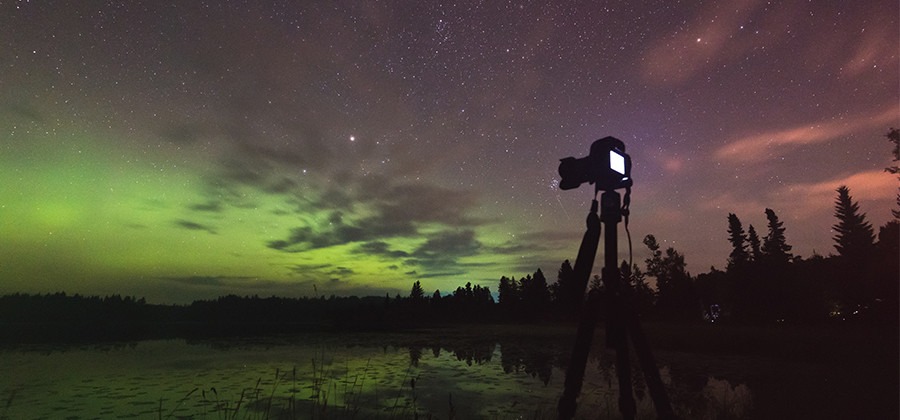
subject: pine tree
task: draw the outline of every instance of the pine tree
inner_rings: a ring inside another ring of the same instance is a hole
[[[633,264],[630,268],[624,259],[620,266],[620,271],[624,282],[631,288],[632,294],[632,301],[636,306],[639,313],[646,313],[653,305],[655,294],[646,281],[646,277],[637,264]]]
[[[766,208],[765,213],[767,218],[769,231],[768,235],[764,238],[761,251],[766,259],[772,262],[781,263],[789,262],[793,257],[789,251],[793,248],[786,243],[785,229],[775,213],[772,209]]]
[[[531,278],[530,286],[527,290],[523,290],[523,294],[528,297],[530,305],[534,305],[533,309],[540,310],[545,309],[550,302],[550,293],[547,282],[542,270],[538,269]]]
[[[833,225],[833,230],[837,233],[833,238],[836,242],[834,246],[840,255],[857,261],[872,253],[874,249],[874,242],[875,238],[873,229],[870,223],[865,220],[865,214],[859,212],[859,204],[853,201],[848,187],[842,185],[836,190],[838,196],[835,202],[835,216],[838,220],[837,224]]]
[[[729,241],[732,246],[732,250],[729,256],[727,266],[728,270],[744,267],[749,260],[749,255],[747,249],[747,238],[739,218],[733,213],[728,213],[728,227]]]
[[[651,258],[646,259],[647,269],[646,274],[656,278],[657,287],[656,300],[656,306],[660,311],[668,316],[684,319],[694,319],[699,317],[700,312],[692,277],[687,271],[684,256],[671,247],[666,249],[665,254],[660,250],[660,246],[653,235],[647,235],[643,242],[651,252]]]
[[[885,171],[897,175],[900,179],[900,166],[898,166],[898,162],[900,162],[900,130],[895,128],[891,128],[885,137],[893,144],[892,155],[894,164],[886,168]],[[898,209],[892,209],[892,214],[895,219],[900,219],[900,193],[897,193],[896,202],[898,206]]]
[[[579,290],[577,284],[574,274],[574,270],[568,259],[562,263],[558,273],[557,281],[551,287],[551,292],[554,302],[563,307],[571,308],[579,304],[578,299],[585,291]]]
[[[421,285],[420,281],[417,280],[413,285],[411,289],[410,295],[410,299],[415,301],[419,301],[424,299],[424,291]]]
[[[752,224],[748,226],[748,241],[750,248],[750,257],[751,261],[758,261],[761,257],[762,253],[761,248],[761,242],[759,237],[753,225]]]
[[[516,305],[519,299],[519,294],[517,288],[517,283],[515,279],[510,279],[505,276],[502,276],[498,287],[498,294],[499,304],[506,306]]]

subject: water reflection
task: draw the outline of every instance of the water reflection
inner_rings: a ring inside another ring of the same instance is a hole
[[[562,390],[568,354],[567,340],[544,340],[515,337],[424,337],[420,335],[364,336],[333,336],[323,335],[241,340],[194,341],[168,340],[91,348],[81,347],[39,352],[30,349],[0,350],[0,370],[7,372],[0,381],[0,400],[10,402],[0,417],[13,418],[57,417],[64,412],[71,418],[124,417],[217,417],[312,418],[409,418],[417,416],[444,418],[501,418],[518,417],[555,418],[555,404]],[[672,363],[661,370],[675,408],[684,418],[749,418],[753,399],[747,386]],[[591,418],[617,418],[614,357],[600,349],[590,357],[578,415]],[[640,374],[633,375],[639,417],[652,418],[655,413]]]

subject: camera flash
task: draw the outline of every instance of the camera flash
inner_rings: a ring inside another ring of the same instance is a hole
[[[625,175],[625,158],[614,150],[610,150],[610,154],[609,158],[610,169],[611,169],[622,175]]]

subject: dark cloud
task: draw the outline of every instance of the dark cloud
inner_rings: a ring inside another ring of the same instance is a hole
[[[330,271],[329,273],[333,275],[340,276],[347,276],[351,275],[355,273],[355,271],[350,268],[346,267],[336,267],[335,269]]]
[[[333,264],[295,264],[290,267],[292,272],[299,273],[304,274],[302,273],[316,272],[333,267]]]
[[[393,260],[409,257],[410,255],[408,252],[400,250],[392,250],[386,242],[380,241],[374,241],[362,244],[353,251],[354,252],[360,254],[371,255],[381,257],[386,259]]]
[[[405,264],[419,266],[427,270],[429,274],[451,268],[460,267],[458,260],[463,257],[476,255],[483,246],[475,237],[475,232],[471,230],[447,231],[439,233],[431,237],[411,254],[412,258],[405,260]]]
[[[430,238],[423,244],[417,248],[413,255],[418,258],[436,259],[442,256],[451,256],[455,257],[470,256],[476,254],[482,246],[480,242],[475,239],[475,232],[472,230],[464,230],[462,231],[448,231],[442,232]]]
[[[206,131],[195,125],[184,123],[174,123],[163,128],[159,131],[159,135],[170,142],[180,145],[187,145],[195,143],[202,135]]]
[[[188,209],[196,211],[217,213],[222,212],[223,208],[221,201],[208,201],[204,203],[195,204],[188,206]]]
[[[476,195],[470,192],[423,184],[393,185],[385,179],[378,179],[382,182],[367,181],[360,184],[360,188],[343,191],[328,189],[326,203],[348,205],[353,202],[373,210],[374,214],[353,220],[343,211],[330,208],[329,223],[320,230],[307,226],[293,228],[287,239],[271,241],[267,244],[270,248],[291,252],[297,252],[357,242],[371,242],[357,249],[358,252],[398,257],[405,256],[385,249],[386,244],[377,244],[384,239],[395,237],[421,237],[419,227],[424,224],[438,224],[450,227],[472,227],[485,222],[466,215],[476,204]],[[358,191],[354,200],[351,191]]]
[[[26,103],[20,102],[13,102],[0,107],[0,114],[7,114],[33,122],[42,123],[46,121],[46,119],[38,108]]]
[[[211,234],[217,234],[216,230],[213,227],[199,223],[183,219],[179,219],[174,222],[175,225],[185,229],[192,230],[206,231]]]
[[[538,254],[566,248],[566,244],[571,244],[571,247],[576,250],[584,233],[573,231],[555,231],[542,230],[538,231],[524,232],[512,239],[500,245],[489,248],[493,254],[514,255]]]
[[[417,274],[416,277],[424,279],[427,278],[450,277],[459,278],[467,274],[467,272],[463,270],[451,270],[453,271],[430,272],[422,274]]]
[[[277,240],[268,242],[267,246],[273,249],[291,252],[300,252],[315,249],[325,248],[365,240],[372,237],[372,233],[368,233],[362,229],[357,227],[344,225],[340,225],[323,232],[316,232],[310,227],[300,227],[292,229],[288,238],[284,240]]]
[[[255,277],[229,276],[187,276],[183,277],[166,277],[162,279],[188,285],[206,287],[216,287],[229,286],[245,282],[253,282],[253,286],[258,286],[257,278]]]

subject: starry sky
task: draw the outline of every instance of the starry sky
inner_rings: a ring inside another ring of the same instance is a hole
[[[728,212],[765,234],[765,207],[777,211],[795,255],[833,254],[834,188],[845,183],[876,229],[890,219],[899,182],[882,170],[892,162],[886,132],[900,123],[898,51],[900,7],[896,1],[759,1],[460,2],[252,1],[129,2],[19,0],[0,3],[0,292],[113,294],[144,296],[153,303],[183,303],[227,294],[300,296],[408,294],[412,282],[446,293],[467,282],[495,288],[501,275],[520,277],[541,267],[552,281],[563,259],[575,259],[593,189],[559,190],[558,159],[585,156],[592,141],[609,135],[623,140],[634,162],[631,228],[636,263],[648,256],[640,240],[649,233],[683,253],[693,275],[726,265]],[[620,258],[627,258],[627,243],[620,225]]]

